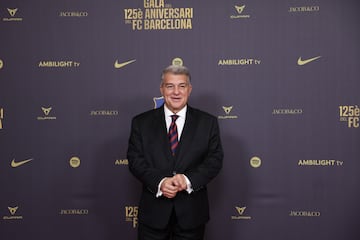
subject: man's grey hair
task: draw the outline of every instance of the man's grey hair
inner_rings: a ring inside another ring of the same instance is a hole
[[[188,80],[189,85],[190,84],[191,78],[191,76],[189,71],[187,67],[180,65],[171,65],[167,67],[162,71],[161,80],[161,85],[163,84],[164,80],[164,76],[165,74],[170,73],[177,75],[186,75]]]

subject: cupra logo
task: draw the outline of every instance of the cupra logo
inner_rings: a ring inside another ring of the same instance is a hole
[[[237,206],[235,206],[236,209],[239,215],[243,215],[246,209],[246,207],[243,207],[241,208]]]
[[[230,113],[233,107],[233,106],[226,107],[224,106],[222,107],[225,113],[228,114]]]
[[[21,21],[24,20],[20,17],[16,17],[15,15],[17,15],[18,9],[19,8],[10,9],[12,8],[7,8],[8,13],[10,16],[11,17],[6,17],[2,19],[2,21],[9,22],[17,21]]]
[[[8,209],[11,215],[15,215],[16,211],[18,210],[18,206],[16,207],[8,207]]]
[[[8,216],[3,216],[3,218],[1,219],[6,220],[22,220],[23,218],[23,216],[19,215],[16,214],[18,210],[19,207],[17,206],[13,207],[9,206],[8,208],[10,215]]]
[[[236,11],[237,15],[231,15],[230,18],[233,19],[239,19],[250,18],[250,15],[246,14],[243,14],[243,13],[245,9],[246,5],[240,5],[242,6],[236,5],[234,5],[234,7]]]
[[[18,11],[17,7],[16,9],[11,9],[7,8],[8,11],[11,17],[14,17],[17,11]]]
[[[40,116],[36,118],[39,120],[56,120],[56,117],[49,116],[51,111],[52,111],[52,107],[41,107],[42,111],[44,114],[44,116]]]
[[[253,217],[249,216],[243,214],[245,213],[247,207],[246,206],[242,207],[235,206],[236,210],[238,214],[237,216],[231,216],[231,219],[234,220],[249,220]]]
[[[52,109],[52,107],[47,108],[43,107],[41,107],[42,110],[47,117]]]
[[[239,6],[235,5],[235,8],[238,14],[240,14],[244,11],[245,5]]]

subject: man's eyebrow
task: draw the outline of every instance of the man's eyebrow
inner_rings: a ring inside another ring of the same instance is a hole
[[[186,82],[181,83],[177,84],[178,85],[185,85],[189,83]],[[166,85],[177,85],[173,83],[172,83],[163,83]]]

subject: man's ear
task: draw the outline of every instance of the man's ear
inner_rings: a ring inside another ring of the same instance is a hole
[[[161,84],[160,89],[161,96],[164,96],[163,91],[162,85]]]

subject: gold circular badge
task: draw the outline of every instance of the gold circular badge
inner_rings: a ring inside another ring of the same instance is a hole
[[[79,158],[74,156],[74,157],[71,158],[69,162],[71,167],[76,168],[80,166],[80,160]]]
[[[3,62],[0,58],[0,69],[4,68],[3,67]]]
[[[261,166],[261,159],[259,157],[255,156],[250,159],[250,164],[253,168],[257,168]]]
[[[181,66],[183,66],[183,60],[180,58],[174,58],[172,61],[172,65]]]

